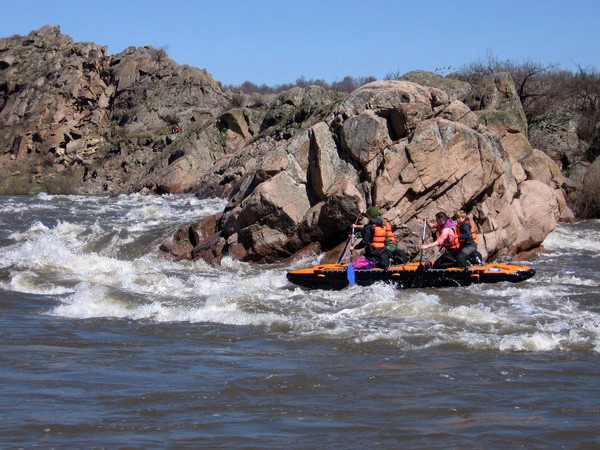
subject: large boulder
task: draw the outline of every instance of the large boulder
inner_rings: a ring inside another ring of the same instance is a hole
[[[445,77],[428,71],[420,70],[414,70],[403,75],[398,79],[426,86],[437,88],[446,92],[450,100],[450,101],[463,99],[469,92],[471,89],[471,85],[466,82]]]
[[[594,161],[587,169],[585,172],[585,176],[582,182],[582,188],[579,195],[576,198],[576,203],[577,209],[583,218],[594,218],[598,216],[598,212],[600,209],[600,155]]]
[[[540,145],[531,146],[526,119],[510,75],[497,73],[472,86],[418,71],[400,79],[368,83],[347,96],[314,85],[263,96],[227,92],[204,70],[175,64],[162,49],[131,47],[117,55],[108,56],[105,48],[92,43],[75,43],[57,27],[46,26],[27,35],[0,39],[0,193],[19,187],[19,194],[40,189],[74,193],[114,193],[140,191],[166,193],[193,192],[202,197],[228,197],[229,203],[210,236],[190,238],[189,230],[178,234],[177,245],[166,246],[169,254],[218,261],[225,253],[246,261],[269,262],[296,255],[333,250],[343,243],[360,210],[372,205],[380,206],[398,228],[398,236],[406,249],[415,252],[420,236],[420,216],[463,209],[472,215],[482,235],[481,250],[491,256],[509,255],[537,245],[558,218],[569,217],[563,188],[584,184],[588,164],[559,159],[561,170],[568,161],[570,179],[564,180],[554,158]]]
[[[561,213],[559,207],[559,203],[553,191],[548,185],[536,180],[527,180],[519,185],[519,196],[512,201],[513,209],[518,219],[518,230],[519,234],[509,249],[509,251],[520,252],[525,251],[538,246],[555,227]]]
[[[399,230],[397,234],[406,249],[416,255],[423,215],[431,217],[440,210],[451,214],[458,209],[464,209],[472,215],[481,235],[481,252],[488,257],[510,256],[537,246],[553,228],[566,206],[560,200],[562,178],[554,162],[529,145],[510,77],[500,76],[492,84],[500,91],[495,94],[487,84],[476,111],[439,89],[401,80],[372,82],[358,89],[336,105],[324,119],[287,140],[255,142],[236,154],[222,158],[208,174],[200,179],[195,190],[201,195],[228,195],[230,202],[219,224],[220,249],[242,260],[258,262],[271,262],[306,252],[338,251],[359,211],[376,204]],[[493,119],[495,108],[500,108],[508,124]],[[508,108],[502,96],[509,96],[514,104]]]
[[[61,34],[59,27],[45,26],[27,35],[0,39],[0,167],[19,169],[11,172],[20,173],[32,167],[40,167],[18,180],[23,188],[35,192],[39,187],[73,193],[129,192],[148,189],[155,192],[179,192],[187,190],[196,178],[231,148],[238,151],[251,137],[245,129],[236,130],[242,142],[224,139],[229,131],[219,123],[218,118],[231,104],[229,97],[205,70],[179,65],[169,58],[164,50],[150,47],[131,47],[114,56],[107,56],[107,48],[93,43],[76,43],[68,36]],[[173,136],[170,129],[177,123],[184,132]]]
[[[464,98],[464,103],[478,115],[484,124],[502,136],[511,133],[521,133],[527,135],[528,123],[511,75],[505,72],[491,75],[480,80]]]
[[[25,37],[17,36],[0,40],[3,51],[3,68],[0,72],[0,91],[3,99],[0,105],[0,157],[6,156],[23,162],[32,158],[35,165],[43,161],[46,167],[49,156],[65,167],[88,160],[106,142],[101,135],[109,123],[109,113],[105,106],[107,99],[115,93],[104,76],[108,66],[107,48],[91,43],[74,43],[70,37],[61,34],[59,27],[44,26]]]

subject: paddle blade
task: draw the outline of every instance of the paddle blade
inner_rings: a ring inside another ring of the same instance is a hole
[[[355,274],[355,270],[352,262],[350,262],[347,267],[347,279],[350,285],[356,284]]]
[[[412,281],[411,287],[416,288],[420,288],[423,284],[425,272],[425,264],[420,264],[416,271],[415,272],[414,277]]]

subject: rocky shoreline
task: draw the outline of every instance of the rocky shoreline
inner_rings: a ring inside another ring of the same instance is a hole
[[[564,154],[552,147],[535,149],[530,142],[530,129],[510,74],[494,73],[476,85],[416,71],[395,80],[369,82],[348,95],[313,86],[267,95],[249,95],[227,91],[204,70],[176,64],[161,49],[131,47],[111,57],[105,48],[92,43],[75,43],[57,27],[46,26],[27,35],[0,39],[0,187],[5,194],[30,194],[44,190],[58,193],[109,194],[140,192],[155,194],[193,193],[201,197],[224,197],[230,201],[222,213],[182,228],[160,246],[164,255],[174,258],[201,258],[216,264],[226,254],[246,262],[271,263],[314,253],[327,253],[325,259],[335,260],[359,211],[375,204],[395,226],[402,247],[414,255],[420,240],[421,217],[465,208],[479,229],[481,253],[490,258],[509,257],[536,249],[559,220],[574,220],[568,197],[584,179],[589,162],[576,160],[581,169],[568,175],[560,165]]]

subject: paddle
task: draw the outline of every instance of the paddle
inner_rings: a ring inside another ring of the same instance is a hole
[[[355,230],[352,226],[350,236],[347,241],[345,246],[337,262],[339,265],[342,261],[347,249],[349,245],[352,249],[349,263],[346,270],[346,276],[349,284],[356,284],[354,268],[352,258],[353,260],[353,248],[355,237]],[[357,224],[361,217],[363,213],[359,213],[355,219],[354,224]]]
[[[355,270],[353,264],[353,248],[355,236],[355,230],[356,229],[352,228],[351,235],[349,242],[351,241],[351,252],[350,261],[347,267],[346,275],[348,280],[349,284],[356,284],[355,275]]]
[[[351,240],[354,240],[355,235],[354,234],[354,228],[351,228],[352,231],[339,258],[336,264],[340,264],[342,261],[349,244],[350,244]],[[354,222],[354,225],[356,225],[362,215],[360,212]]]
[[[353,238],[353,231],[352,233],[349,237],[341,254],[337,262],[337,264],[340,264],[342,261],[346,251],[350,242]]]
[[[411,287],[418,288],[422,286],[424,278],[425,270],[425,265],[422,264],[423,249],[421,247],[419,262],[419,266],[415,272],[414,277],[412,281]],[[424,244],[427,224],[427,220],[424,218],[422,237],[422,241],[421,246]]]

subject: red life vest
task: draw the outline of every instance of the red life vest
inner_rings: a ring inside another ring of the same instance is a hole
[[[373,223],[374,230],[373,237],[371,244],[374,248],[383,248],[386,244],[386,240],[390,240],[396,242],[393,232],[391,224],[387,219],[384,219],[384,224],[380,225]]]
[[[448,227],[450,233],[442,244],[443,247],[447,249],[456,249],[460,248],[460,244],[457,233],[456,234],[456,229],[452,227],[452,228]],[[439,234],[441,234],[445,227],[436,226]]]

